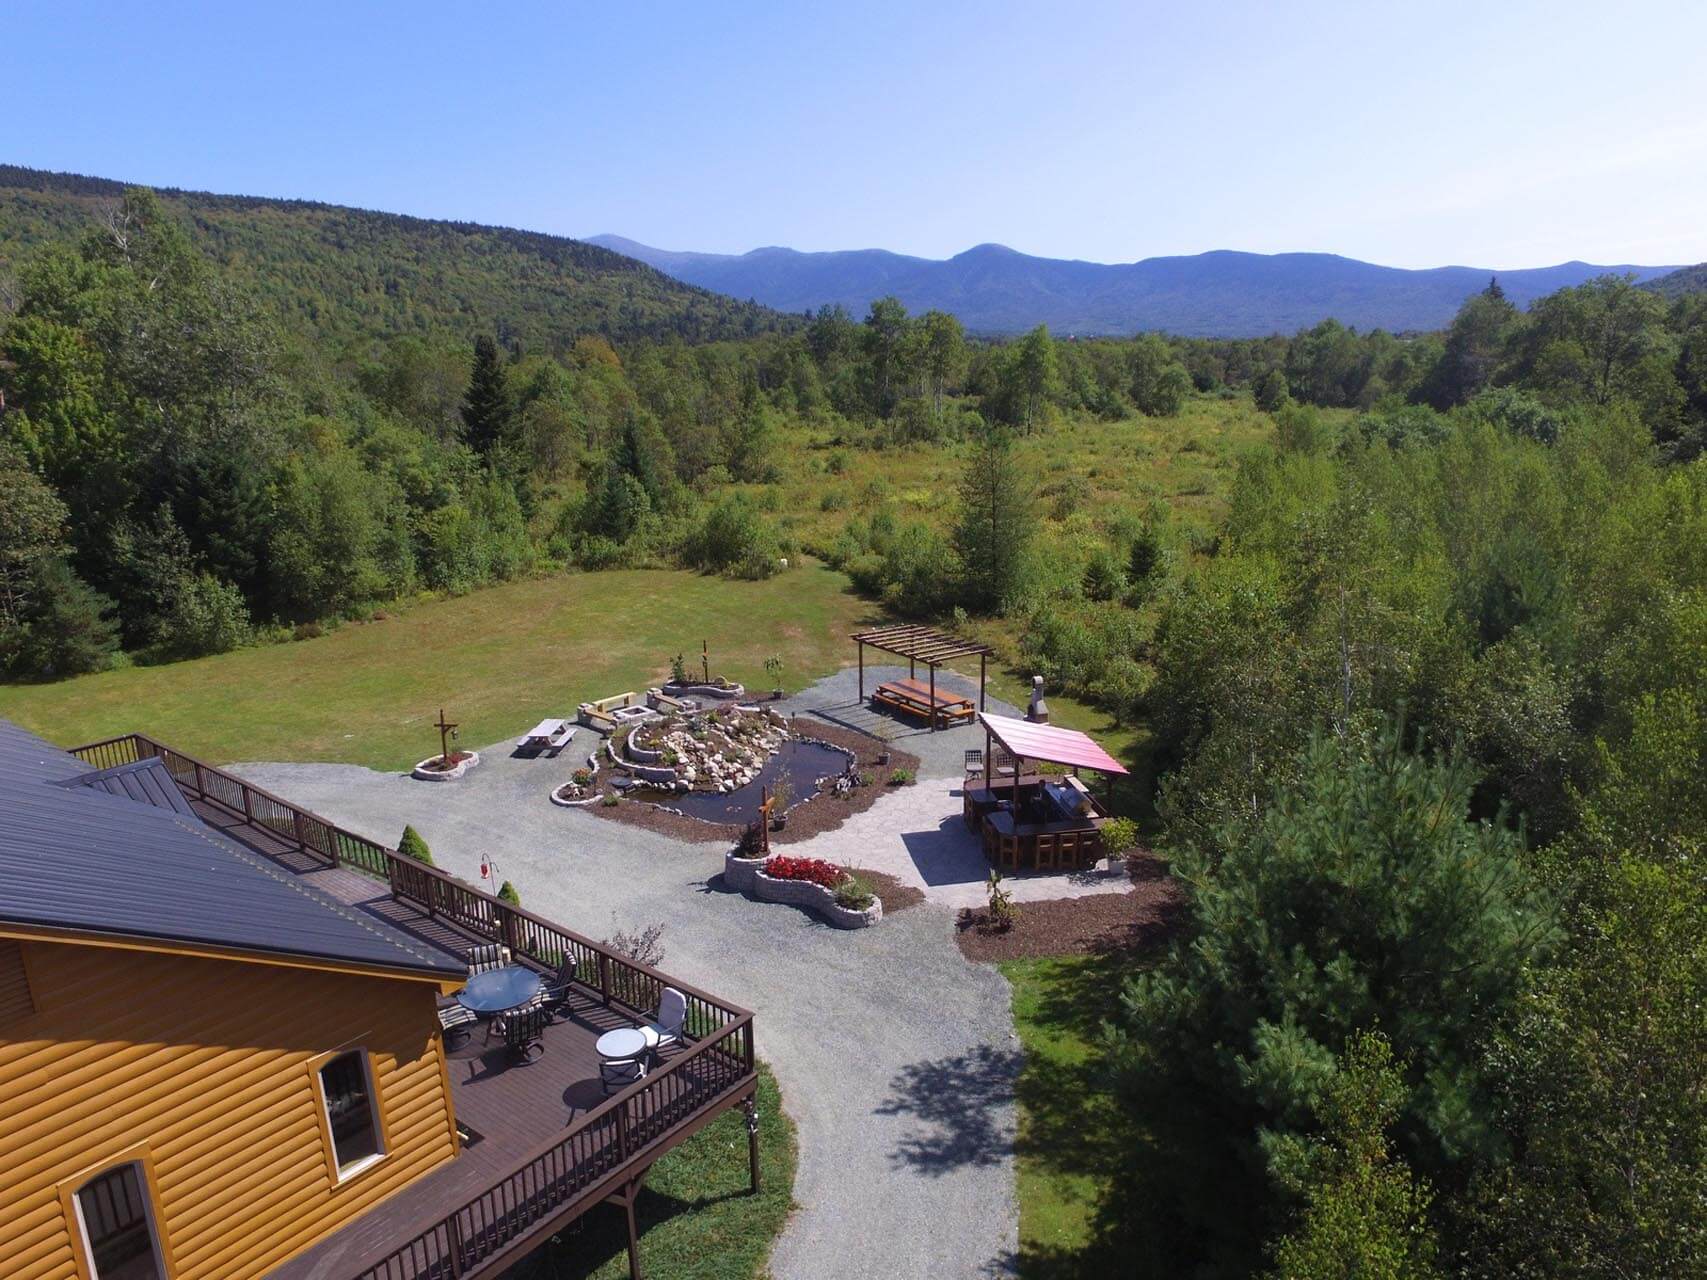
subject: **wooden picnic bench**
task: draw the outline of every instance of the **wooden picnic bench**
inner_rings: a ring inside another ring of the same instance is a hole
[[[952,724],[971,719],[976,714],[971,700],[961,696],[939,692],[933,697],[929,686],[916,679],[904,678],[880,684],[872,695],[873,702],[907,713],[946,724]]]

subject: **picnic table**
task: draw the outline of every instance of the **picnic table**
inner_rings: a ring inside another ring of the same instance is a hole
[[[569,720],[558,718],[548,718],[543,720],[522,737],[517,744],[520,748],[534,750],[559,749],[567,743],[573,735],[574,727]]]
[[[976,712],[970,698],[938,690],[934,695],[928,684],[915,678],[900,678],[880,684],[872,695],[873,701],[907,713],[950,724],[971,719]]]

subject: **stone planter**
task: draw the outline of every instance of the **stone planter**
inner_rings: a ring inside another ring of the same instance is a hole
[[[762,901],[784,903],[814,911],[834,927],[842,929],[864,928],[878,923],[882,917],[881,901],[874,897],[871,905],[863,910],[853,910],[839,906],[832,891],[809,881],[778,879],[767,875],[755,864],[751,894]]]
[[[738,683],[722,684],[695,682],[681,683],[669,682],[662,686],[662,692],[672,698],[693,697],[704,698],[722,701],[739,699],[745,696],[745,687]]]
[[[765,859],[761,857],[757,858],[742,858],[732,850],[725,853],[724,881],[729,887],[744,893],[752,892],[757,871]]]
[[[435,770],[427,767],[442,757],[431,757],[418,763],[411,772],[411,776],[417,779],[429,781],[451,781],[459,778],[480,762],[478,752],[464,752],[465,758],[449,770]]]

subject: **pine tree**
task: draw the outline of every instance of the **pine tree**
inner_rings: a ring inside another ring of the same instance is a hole
[[[959,488],[960,511],[952,542],[959,558],[963,602],[971,609],[995,613],[1014,592],[1035,527],[1032,488],[1014,453],[1012,434],[996,426],[984,431],[967,463]]]
[[[488,336],[482,335],[475,340],[473,367],[461,410],[465,440],[481,457],[490,458],[501,446],[509,444],[514,413],[514,403],[508,386],[506,370],[496,343]]]

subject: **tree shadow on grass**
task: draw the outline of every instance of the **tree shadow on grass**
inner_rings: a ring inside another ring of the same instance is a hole
[[[911,1167],[934,1177],[962,1168],[992,1166],[1010,1158],[1014,1150],[1011,1114],[1015,1080],[1024,1062],[1022,1053],[982,1045],[964,1054],[908,1065],[891,1080],[892,1097],[876,1109],[878,1115],[915,1117],[920,1126],[904,1137],[891,1158],[899,1166]]]

